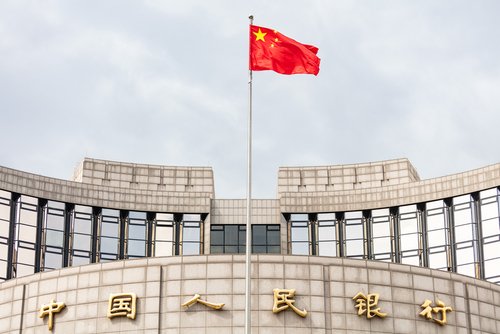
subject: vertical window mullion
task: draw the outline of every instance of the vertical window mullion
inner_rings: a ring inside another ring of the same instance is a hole
[[[147,228],[147,237],[146,256],[148,257],[152,257],[153,251],[153,226],[155,218],[155,213],[148,212],[147,215]]]
[[[401,263],[400,242],[400,228],[399,223],[400,225],[399,208],[397,207],[393,207],[390,209],[391,231],[391,256],[392,262]]]
[[[317,237],[317,227],[316,229],[317,223],[317,214],[310,214],[308,215],[309,225],[309,250],[310,248],[309,254],[314,256],[317,255],[317,241],[316,243]]]
[[[175,237],[175,255],[180,255],[182,250],[181,248],[182,244],[182,214],[174,214]]]
[[[64,234],[63,257],[63,267],[69,267],[70,249],[70,241],[71,219],[71,215],[74,210],[74,205],[72,204],[65,204],[64,219]]]
[[[457,272],[456,250],[455,233],[454,213],[453,200],[452,198],[448,198],[443,201],[445,204],[445,219],[447,232],[446,235],[448,240],[445,241],[447,252],[447,263],[448,271]]]
[[[483,238],[482,236],[481,221],[481,211],[480,198],[479,193],[474,193],[471,195],[473,202],[473,213],[474,215],[472,223],[474,227],[474,232],[473,243],[475,262],[475,268],[476,278],[481,279],[485,279],[484,260],[484,255],[482,242]]]
[[[102,219],[102,208],[92,207],[92,236],[91,259],[91,263],[100,262],[100,245],[101,229],[100,227]]]
[[[120,210],[119,218],[119,233],[118,237],[119,239],[118,254],[118,259],[125,259],[126,252],[126,248],[128,244],[128,226],[130,222],[129,217],[129,211],[124,210]]]
[[[421,230],[420,241],[421,260],[421,265],[425,267],[429,267],[429,257],[428,248],[427,231],[426,208],[426,203],[421,203],[417,205],[418,218],[419,222],[419,226]]]
[[[42,262],[41,260],[43,255],[42,248],[42,240],[44,232],[46,233],[44,226],[43,228],[43,223],[47,218],[48,214],[48,210],[47,201],[42,199],[38,199],[37,212],[36,234],[35,249],[35,273],[41,271],[42,266]]]
[[[9,235],[8,241],[7,272],[6,279],[10,279],[15,277],[14,273],[15,267],[14,269],[15,263],[15,240],[17,239],[16,234],[16,225],[19,218],[20,195],[15,193],[11,194],[10,210],[10,214]]]
[[[345,257],[345,228],[344,213],[342,212],[338,212],[334,214],[337,222],[337,227],[336,231],[338,240],[337,253],[339,257]]]
[[[365,210],[362,212],[363,232],[363,246],[364,244],[363,257],[365,259],[370,259],[370,260],[374,259],[373,233],[372,226],[373,228],[373,221],[372,214],[371,210]]]

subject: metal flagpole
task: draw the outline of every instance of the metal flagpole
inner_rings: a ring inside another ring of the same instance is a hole
[[[251,220],[250,222],[251,214],[251,202],[252,168],[252,71],[249,66],[248,96],[249,100],[248,125],[247,152],[247,190],[246,213],[246,260],[245,283],[245,334],[251,334]],[[249,15],[250,25],[253,25],[253,15]],[[251,53],[250,46],[250,39],[249,42],[249,58]]]

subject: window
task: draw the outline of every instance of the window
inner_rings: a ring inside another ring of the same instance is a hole
[[[390,214],[389,209],[381,209],[377,210],[373,210],[372,213],[371,223],[372,233],[373,257],[376,260],[387,261],[391,261],[393,258],[392,241],[393,230],[392,226],[392,222]]]
[[[211,225],[210,242],[210,250],[211,254],[230,253],[245,253],[246,239],[246,225],[219,225],[215,224]]]
[[[357,258],[362,259],[366,257],[365,245],[364,238],[365,233],[364,231],[365,221],[361,211],[356,212],[345,212],[344,224],[345,246],[345,256],[351,258]]]
[[[211,225],[210,242],[210,250],[211,254],[230,253],[246,253],[246,225],[223,225],[213,224]],[[280,226],[276,224],[270,225],[252,225],[252,253],[281,253],[280,240]]]
[[[147,214],[144,212],[140,212],[130,211],[128,217],[128,227],[126,243],[127,254],[126,258],[138,258],[146,256],[147,248]]]
[[[158,257],[163,256],[171,256],[175,254],[174,229],[175,227],[173,214],[157,213],[154,221],[153,252],[154,256]]]
[[[279,254],[281,253],[280,234],[280,226],[277,224],[272,224],[270,225],[252,225],[252,253],[274,253]]]
[[[182,255],[194,255],[201,254],[201,249],[202,243],[201,238],[202,224],[201,215],[197,214],[183,214],[182,229],[182,240],[181,244],[182,250]]]
[[[0,282],[7,279],[8,262],[8,243],[10,227],[10,219],[11,193],[0,190]]]
[[[484,259],[484,270],[486,279],[495,283],[500,283],[500,255],[499,251],[500,247],[500,195],[497,188],[481,191],[479,200],[481,217],[482,240]]]
[[[51,201],[47,201],[43,208],[43,223],[42,253],[41,270],[43,271],[61,268],[63,267],[63,253],[65,241],[65,204],[63,203]]]
[[[296,255],[310,255],[310,248],[311,244],[309,235],[310,233],[310,223],[307,214],[291,214],[290,217],[289,227],[290,229],[290,246],[289,244],[291,254]]]
[[[23,195],[16,200],[16,209],[17,215],[15,235],[14,246],[13,273],[13,277],[20,277],[32,274],[35,272],[35,248],[37,236],[37,225],[38,199]]]
[[[465,195],[453,199],[453,205],[452,210],[453,214],[454,230],[456,257],[457,272],[469,276],[475,277],[475,265],[477,240],[476,226],[474,208],[474,203],[470,195]]]
[[[401,263],[410,265],[421,266],[423,265],[422,252],[422,231],[421,212],[418,210],[416,205],[405,206],[399,207],[399,218],[400,240],[400,245]]]
[[[119,210],[103,209],[100,218],[101,227],[100,230],[100,261],[104,261],[117,260],[119,257],[119,240],[120,214]]]
[[[71,240],[72,242],[70,256],[70,265],[73,266],[81,265],[91,263],[93,255],[92,252],[92,233],[94,220],[92,207],[77,205],[76,204],[70,214],[71,220]]]
[[[317,245],[318,255],[323,256],[338,256],[338,243],[337,228],[338,224],[334,213],[321,213],[317,215]]]
[[[450,266],[448,262],[449,242],[448,234],[449,232],[447,212],[448,206],[441,200],[437,201],[426,203],[427,242],[428,240],[429,268],[448,270]]]

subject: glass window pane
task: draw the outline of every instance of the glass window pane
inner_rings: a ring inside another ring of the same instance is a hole
[[[346,240],[346,256],[363,256],[364,252],[364,241],[362,240]]]
[[[214,230],[212,225],[211,235],[210,236],[210,241],[212,246],[220,246],[224,244],[224,230]]]
[[[114,237],[118,237],[119,226],[118,223],[119,222],[115,222],[111,223],[103,221],[102,224],[101,231],[101,235],[104,236]]]
[[[440,269],[445,269],[448,267],[447,264],[447,255],[445,251],[445,247],[443,246],[444,247],[440,247],[433,249],[429,249],[429,265],[431,268]]]
[[[295,242],[291,244],[292,246],[292,254],[295,255],[309,255],[309,243],[299,242]]]
[[[217,246],[211,245],[210,249],[210,253],[213,254],[220,254],[224,253],[224,246]]]
[[[63,231],[47,230],[46,233],[46,245],[58,247],[63,247],[64,243],[64,235]]]
[[[143,225],[129,225],[129,238],[134,239],[146,240],[146,226],[145,224]]]
[[[101,243],[100,245],[101,253],[113,254],[117,254],[118,250],[118,239],[114,238],[101,237]]]
[[[336,240],[336,230],[335,226],[326,226],[318,225],[318,240],[321,241],[327,241]]]
[[[252,241],[253,245],[261,245],[265,246],[267,243],[266,237],[267,235],[267,226],[265,225],[253,225],[252,228],[252,236],[253,240]],[[256,248],[254,247],[254,251]]]
[[[73,255],[72,260],[72,266],[76,266],[88,264],[90,263],[90,255],[88,255],[84,257],[77,256]]]
[[[74,233],[79,233],[86,234],[90,235],[92,230],[92,217],[91,215],[83,214],[76,212],[75,213],[73,229]]]
[[[131,257],[142,257],[146,256],[146,242],[143,240],[128,240],[127,244],[128,256]]]
[[[184,242],[182,246],[182,254],[185,255],[196,255],[200,254],[200,244],[198,243],[188,243]]]
[[[280,246],[269,246],[268,245],[267,250],[268,253],[279,254],[281,253],[281,249]]]
[[[240,225],[239,232],[239,245],[244,247],[245,249],[246,243],[246,226],[244,225]],[[244,250],[243,253],[247,251],[245,250]],[[241,250],[240,253],[242,253]]]
[[[62,254],[60,253],[55,253],[47,252],[43,255],[45,256],[44,261],[44,270],[51,269],[57,269],[62,268]]]
[[[34,243],[36,239],[36,228],[35,226],[23,225],[18,225],[19,236],[19,240],[23,240],[22,241]]]
[[[237,253],[238,251],[239,246],[238,248],[238,246],[230,245],[225,245],[224,248],[224,253]]]
[[[267,248],[266,246],[262,246],[254,245],[256,246],[252,246],[252,252],[257,254],[260,253],[267,253]]]
[[[495,277],[500,281],[500,257],[497,258],[485,261],[485,276],[487,279]]]
[[[268,246],[272,245],[276,246],[280,246],[280,230],[279,228],[280,226],[276,224],[277,225],[268,225],[267,238],[267,244]]]
[[[309,229],[308,225],[304,226],[297,226],[292,223],[291,234],[292,242],[298,242],[302,241],[307,242],[309,241]]]
[[[91,246],[91,237],[88,235],[75,234],[73,237],[73,247],[74,249],[83,250],[90,250]]]
[[[322,242],[318,243],[318,251],[320,256],[337,256],[336,245],[336,243],[334,242]]]
[[[363,225],[359,224],[360,225],[346,225],[345,230],[346,228],[346,239],[362,239],[363,237]]]
[[[200,241],[200,230],[199,226],[194,228],[184,225],[183,228],[183,242],[196,241]]]
[[[238,245],[238,236],[239,238],[238,231],[238,225],[225,225],[224,228],[224,242],[226,246],[231,245]],[[235,251],[231,251],[233,252],[237,252],[237,250]]]
[[[159,226],[159,224],[156,228],[156,240],[157,242],[162,241],[173,241],[173,226]]]
[[[159,257],[162,256],[172,256],[173,254],[173,242],[156,242],[155,245],[155,256]]]

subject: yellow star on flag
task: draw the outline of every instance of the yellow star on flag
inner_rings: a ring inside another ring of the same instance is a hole
[[[265,39],[264,38],[267,33],[263,33],[259,27],[258,32],[253,32],[253,33],[256,37],[256,39],[255,41],[263,40],[261,41],[265,42]]]

